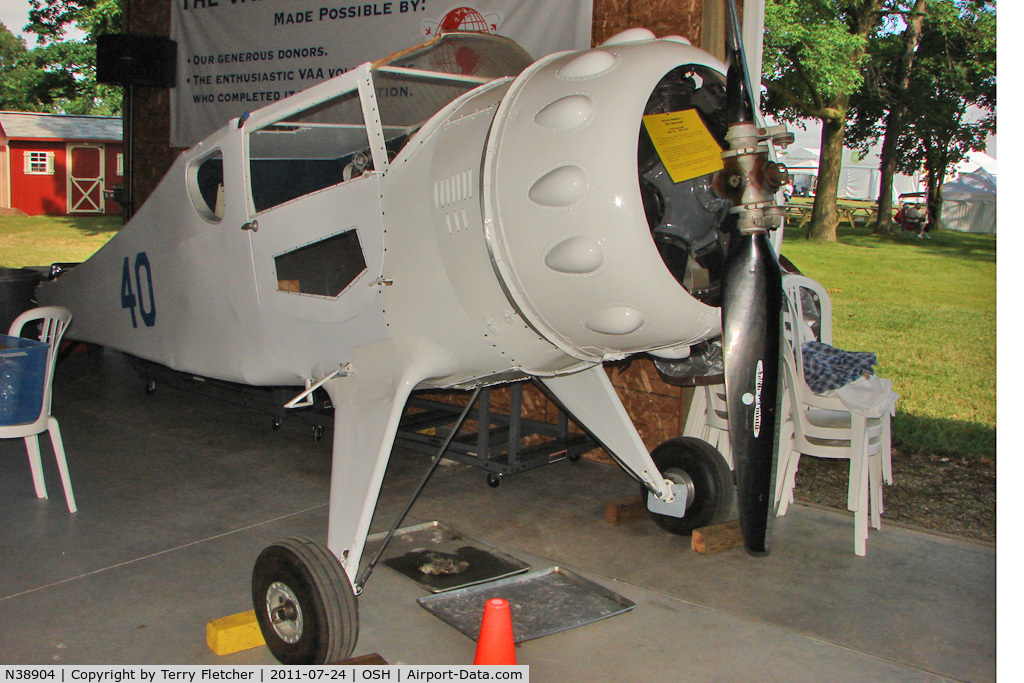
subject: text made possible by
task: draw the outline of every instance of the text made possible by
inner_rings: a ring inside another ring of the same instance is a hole
[[[402,1],[331,7],[322,6],[316,10],[309,10],[289,12],[274,12],[274,26],[283,25],[310,23],[317,21],[330,21],[342,19],[376,16],[384,16],[399,13],[413,12],[425,7],[425,0],[402,0]]]
[[[396,8],[399,13],[413,12],[426,9],[426,0],[401,0],[397,2],[369,3],[333,8],[320,7],[319,12],[319,19],[334,19],[389,15],[395,13]],[[184,11],[217,8],[223,6],[244,5],[247,0],[181,0],[181,6]],[[301,23],[313,21],[314,14],[317,10],[295,12],[275,13],[275,26],[279,16],[287,15],[290,20],[285,23]]]

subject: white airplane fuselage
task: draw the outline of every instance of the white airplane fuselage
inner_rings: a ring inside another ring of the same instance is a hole
[[[675,492],[657,471],[604,375],[600,363],[643,351],[681,358],[692,344],[721,334],[720,310],[696,300],[676,279],[660,257],[643,207],[637,169],[637,140],[647,99],[666,73],[684,64],[723,74],[722,63],[681,41],[634,34],[596,49],[547,56],[515,76],[475,79],[386,64],[368,64],[233,121],[181,155],[132,220],[91,259],[40,288],[39,303],[65,305],[75,313],[68,337],[111,347],[185,372],[254,385],[298,385],[332,376],[325,384],[337,411],[328,544],[353,579],[403,404],[415,387],[466,387],[536,376],[635,475],[666,501]],[[415,126],[393,123],[404,96],[414,108],[429,85],[463,91]],[[335,164],[328,141],[352,137],[364,139]],[[339,102],[362,118],[362,125],[322,114]],[[316,183],[326,173],[339,182]]]

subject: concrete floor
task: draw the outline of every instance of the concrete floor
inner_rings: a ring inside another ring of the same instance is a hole
[[[629,613],[521,644],[517,651],[519,664],[529,664],[533,681],[648,681],[713,680],[862,681],[995,680],[995,548],[887,525],[870,535],[867,558],[854,556],[852,516],[798,505],[775,524],[773,554],[757,559],[738,549],[704,557],[689,550],[688,540],[666,534],[645,518],[616,528],[603,522],[604,503],[634,494],[635,483],[617,468],[585,461],[563,462],[507,479],[497,490],[487,487],[482,470],[458,464],[440,467],[405,524],[436,519],[539,569],[557,565],[574,571],[637,603]],[[21,440],[0,442],[0,664],[275,664],[265,647],[218,658],[205,645],[205,622],[248,609],[251,564],[265,545],[290,534],[325,539],[331,439],[314,443],[307,426],[294,419],[273,433],[266,415],[164,386],[151,396],[120,354],[72,355],[58,367],[53,411],[61,423],[80,512],[68,515],[48,445],[43,448],[51,499],[36,500]],[[427,590],[381,565],[359,599],[361,632],[355,655],[378,652],[390,663],[471,664],[476,644],[417,605]],[[391,461],[374,525],[385,529],[429,464],[425,456],[396,451]]]

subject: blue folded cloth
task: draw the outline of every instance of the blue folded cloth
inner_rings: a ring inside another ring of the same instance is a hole
[[[873,366],[877,364],[877,357],[875,353],[867,352],[854,352],[842,350],[817,341],[807,341],[802,346],[802,351],[805,381],[814,393],[821,394],[844,386],[856,380],[862,376],[874,374]]]

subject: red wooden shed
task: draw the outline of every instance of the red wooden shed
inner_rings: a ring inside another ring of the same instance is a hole
[[[104,191],[123,183],[122,120],[118,117],[66,115],[0,111],[0,208],[19,209],[29,215],[55,215],[118,214],[121,206],[105,198]]]

